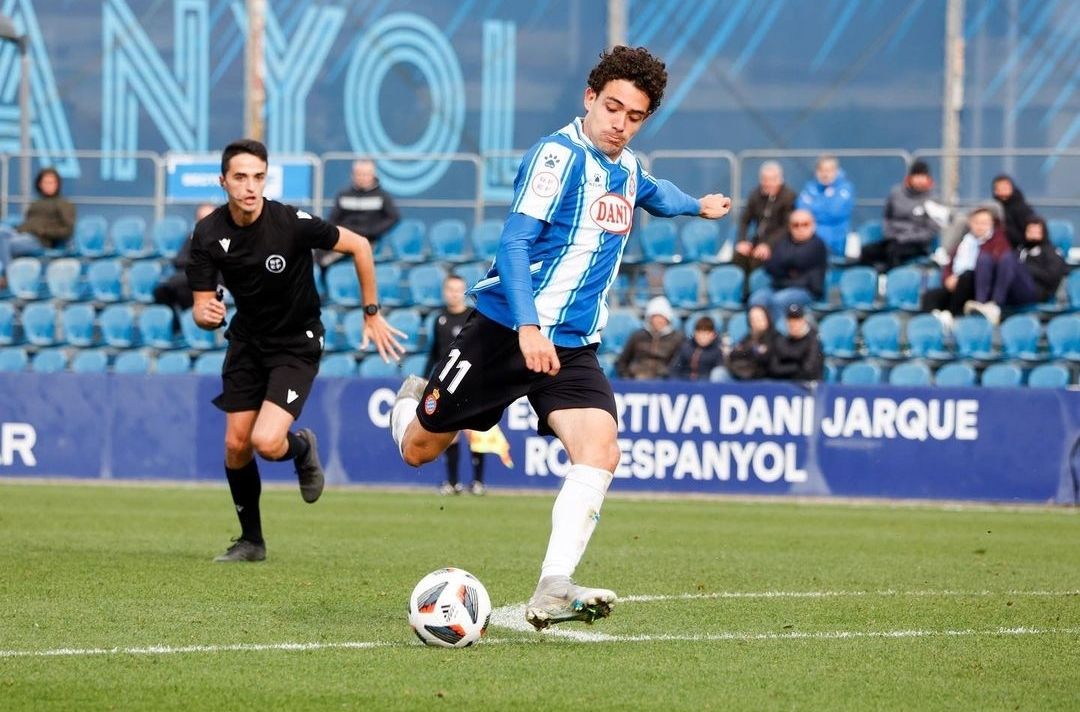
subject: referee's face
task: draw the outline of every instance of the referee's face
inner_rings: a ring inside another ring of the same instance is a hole
[[[222,177],[222,186],[227,193],[230,212],[235,216],[242,215],[251,220],[257,218],[262,208],[267,169],[267,164],[259,158],[251,154],[241,153],[230,158],[227,174]]]

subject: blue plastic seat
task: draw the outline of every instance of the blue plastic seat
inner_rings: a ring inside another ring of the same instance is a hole
[[[414,219],[401,220],[383,239],[389,240],[395,259],[410,263],[420,263],[427,260],[428,248],[426,240],[424,223]]]
[[[923,274],[918,268],[907,266],[899,266],[886,273],[885,300],[888,309],[898,309],[911,312],[918,312],[920,308],[921,293],[923,288]]]
[[[432,259],[456,263],[463,263],[472,259],[469,250],[467,240],[467,228],[463,221],[456,219],[447,219],[439,221],[432,225],[428,233],[428,238],[432,253]]]
[[[846,385],[876,385],[882,383],[882,369],[878,364],[867,361],[857,361],[846,366],[841,373],[840,378],[840,383]]]
[[[127,275],[129,288],[132,300],[146,304],[152,304],[154,300],[153,292],[161,280],[163,270],[161,264],[156,260],[146,260],[133,263],[128,270]]]
[[[476,257],[489,262],[494,259],[500,244],[502,231],[502,222],[495,220],[485,220],[474,226],[471,236],[473,251]]]
[[[360,364],[359,371],[360,377],[367,378],[398,378],[400,374],[398,363],[392,361],[388,363],[383,361],[381,357],[376,354],[363,359]]]
[[[96,313],[92,305],[85,303],[77,303],[66,305],[61,315],[61,321],[63,328],[63,335],[65,343],[73,346],[86,347],[93,345]]]
[[[126,304],[117,304],[106,307],[99,316],[98,321],[102,334],[102,338],[108,346],[116,348],[128,348],[134,343],[135,335],[135,317],[133,308]]]
[[[842,303],[845,309],[857,309],[863,311],[876,309],[878,274],[874,269],[866,266],[856,266],[845,269],[840,278],[839,289]]]
[[[205,351],[217,348],[217,340],[215,331],[208,331],[201,328],[195,323],[191,309],[187,309],[181,314],[180,321],[182,334],[188,348]]]
[[[1048,236],[1050,241],[1059,252],[1067,259],[1075,238],[1075,229],[1072,221],[1063,219],[1052,219],[1047,222]]]
[[[737,310],[744,308],[744,292],[745,274],[741,268],[731,264],[715,266],[708,274],[706,281],[706,289],[710,305],[724,309]]]
[[[1070,373],[1069,369],[1064,365],[1056,363],[1048,363],[1037,366],[1029,373],[1027,385],[1032,388],[1065,388],[1069,386]]]
[[[864,246],[867,244],[881,241],[883,238],[883,226],[881,220],[868,220],[859,225],[857,229],[857,233],[859,237],[860,245]]]
[[[151,362],[149,355],[145,351],[139,350],[130,350],[122,352],[117,356],[112,369],[114,373],[123,374],[146,374],[150,372]]]
[[[78,301],[83,298],[84,292],[82,278],[82,266],[79,260],[71,258],[59,258],[51,261],[45,271],[45,281],[47,285],[49,294],[53,299],[63,301]]]
[[[137,259],[150,255],[151,251],[146,239],[147,227],[145,221],[141,216],[123,216],[115,221],[111,227],[110,232],[111,242],[120,256],[131,259]]]
[[[892,385],[903,386],[930,386],[932,383],[932,376],[930,368],[924,362],[907,362],[896,366],[889,372],[889,382]]]
[[[944,329],[941,322],[931,314],[921,314],[913,317],[908,321],[906,329],[906,338],[912,356],[940,360],[948,360],[952,358],[952,353],[946,350]]]
[[[343,378],[355,376],[357,372],[357,366],[355,358],[352,353],[338,353],[323,357],[318,373],[318,377]]]
[[[25,370],[29,362],[29,357],[25,349],[18,347],[6,347],[0,349],[0,372],[20,372]]]
[[[327,294],[332,303],[344,306],[359,306],[361,302],[361,295],[360,286],[353,261],[341,260],[330,265],[324,272]],[[377,276],[377,282],[381,282]]]
[[[1070,308],[1074,311],[1080,311],[1080,269],[1074,269],[1069,275],[1065,284],[1067,298]]]
[[[181,351],[173,351],[159,355],[156,361],[154,369],[155,373],[163,375],[172,375],[189,373],[191,369],[191,360],[188,354]]]
[[[172,349],[175,345],[173,330],[174,312],[170,307],[155,304],[146,306],[138,316],[138,330],[142,344],[157,349]]]
[[[340,330],[340,313],[335,309],[327,307],[322,307],[320,318],[324,331],[324,339],[323,348],[324,352],[331,352],[341,350],[343,342]]]
[[[651,262],[670,265],[680,263],[683,259],[680,254],[676,227],[670,220],[651,220],[641,231],[641,243],[645,259]]]
[[[363,340],[364,318],[364,312],[360,309],[356,309],[346,313],[341,322],[343,335],[345,342],[350,349],[354,351],[360,351]]]
[[[1075,362],[1080,361],[1080,314],[1057,316],[1048,323],[1046,333],[1051,356],[1056,359],[1064,359]]]
[[[712,220],[696,219],[685,223],[682,228],[680,234],[684,260],[712,264],[717,263],[720,250],[722,245],[720,223]]]
[[[152,231],[152,237],[154,248],[157,254],[170,259],[176,256],[191,232],[191,226],[187,219],[176,215],[168,215],[155,222]]]
[[[30,344],[38,346],[53,346],[56,342],[56,333],[57,315],[55,306],[51,303],[38,302],[25,305],[21,317],[25,339]]]
[[[16,311],[13,305],[9,302],[0,302],[0,345],[4,346],[13,344],[15,341],[15,323]]]
[[[95,301],[108,303],[120,301],[122,296],[122,283],[121,279],[123,270],[121,262],[116,259],[103,259],[92,262],[87,271],[87,280],[89,284],[92,297]]]
[[[387,316],[387,321],[389,325],[405,333],[406,337],[400,341],[406,352],[413,353],[420,351],[424,346],[422,335],[422,319],[419,312],[411,308],[396,309]]]
[[[426,370],[426,366],[428,358],[426,354],[414,354],[403,359],[400,365],[400,372],[402,376],[414,375],[425,379],[428,375]]]
[[[106,218],[100,215],[86,215],[78,218],[75,225],[74,240],[77,254],[85,258],[93,258],[102,257],[112,253],[106,239],[108,227]]]
[[[478,282],[486,277],[489,270],[489,263],[482,263],[473,262],[455,266],[453,273],[465,282],[466,289],[469,289]]]
[[[623,265],[632,266],[639,265],[645,262],[645,257],[640,234],[640,230],[634,230],[626,239],[621,261]]]
[[[854,314],[850,312],[838,312],[826,316],[821,322],[818,330],[823,352],[826,356],[836,358],[854,358],[856,354],[856,337],[858,330],[858,322]]]
[[[642,322],[636,310],[623,308],[610,309],[606,325],[601,333],[601,352],[617,354],[621,353],[630,335],[642,327]]]
[[[901,322],[895,313],[880,313],[869,316],[863,323],[861,329],[863,340],[868,356],[887,359],[898,359],[903,357],[900,348]]]
[[[102,349],[89,349],[85,350],[79,350],[74,356],[70,365],[72,371],[76,373],[105,373],[108,369],[108,353]]]
[[[702,295],[703,291],[703,279],[700,270],[694,265],[675,265],[667,268],[664,273],[663,280],[664,294],[675,309],[696,309],[705,305]]]
[[[8,288],[14,297],[24,300],[33,300],[39,298],[42,292],[42,264],[37,258],[29,257],[20,257],[12,260],[6,267]]]
[[[998,363],[990,366],[983,372],[981,384],[984,387],[1017,387],[1022,385],[1023,373],[1019,367],[1013,364],[1005,363]]]
[[[827,360],[824,366],[824,375],[823,373],[824,382],[829,383],[837,383],[839,379],[840,368],[835,363],[830,360]]]
[[[196,357],[192,367],[192,372],[201,375],[220,375],[225,361],[226,352],[221,350],[205,352]]]
[[[772,286],[772,278],[765,269],[764,267],[759,267],[751,272],[748,279],[748,285],[749,293],[752,294],[760,289]]]
[[[443,305],[442,292],[442,285],[447,273],[441,266],[428,264],[416,266],[410,270],[407,279],[410,294],[413,304],[424,307],[435,308]]]
[[[726,329],[729,343],[733,346],[739,343],[749,332],[749,328],[747,312],[743,311],[732,315],[729,320]]]
[[[1009,358],[1018,358],[1031,361],[1045,360],[1045,356],[1039,353],[1039,341],[1042,335],[1041,325],[1037,318],[1030,314],[1016,314],[1006,319],[1000,326],[1000,333],[1004,355]]]
[[[36,373],[57,373],[66,370],[68,363],[67,355],[63,349],[59,348],[47,348],[39,351],[33,356],[30,366],[32,371]]]
[[[402,287],[403,275],[402,267],[395,263],[379,263],[375,269],[379,304],[388,307],[393,307],[406,305],[408,301],[408,295]],[[355,282],[355,273],[353,278]]]
[[[971,358],[979,360],[992,360],[998,358],[993,349],[993,327],[983,316],[967,316],[955,319],[953,332],[955,340],[957,356],[964,358]]]

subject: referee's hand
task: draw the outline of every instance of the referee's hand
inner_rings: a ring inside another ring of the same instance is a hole
[[[226,308],[222,301],[216,299],[208,299],[204,301],[196,322],[202,328],[211,330],[220,327],[226,316]]]
[[[519,346],[524,357],[528,369],[534,372],[555,376],[559,372],[561,365],[554,346],[550,340],[540,332],[539,327],[535,325],[524,325],[519,328]]]
[[[384,362],[399,361],[405,352],[404,346],[399,342],[398,338],[408,338],[405,333],[391,326],[380,313],[372,316],[365,316],[363,336],[360,350],[366,350],[369,344],[373,342]]]

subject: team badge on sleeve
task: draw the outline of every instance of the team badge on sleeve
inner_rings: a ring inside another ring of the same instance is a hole
[[[558,176],[550,172],[545,171],[536,174],[533,178],[529,188],[533,193],[542,198],[548,198],[557,194],[561,186],[561,182]]]
[[[424,405],[424,411],[426,415],[430,416],[434,414],[437,408],[440,395],[438,388],[436,388],[425,398]]]

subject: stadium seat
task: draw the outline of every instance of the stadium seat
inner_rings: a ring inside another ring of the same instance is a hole
[[[133,263],[127,271],[127,280],[131,298],[139,303],[150,304],[154,302],[154,290],[161,280],[163,270],[160,262],[156,260],[144,260]]]
[[[192,315],[192,310],[188,309],[181,314],[180,321],[182,334],[187,347],[192,349],[205,351],[217,348],[217,332],[204,330],[196,324]]]
[[[683,249],[683,260],[715,265],[718,261],[718,255],[722,246],[720,225],[716,221],[700,219],[694,219],[684,224],[680,232],[680,238]]]
[[[857,361],[846,366],[841,373],[840,378],[840,383],[846,385],[876,385],[882,383],[882,369],[878,364],[867,361]]]
[[[57,373],[66,370],[68,363],[68,357],[64,350],[60,348],[48,348],[38,351],[33,357],[30,365],[31,371],[38,373]]]
[[[931,314],[920,314],[913,317],[907,322],[906,333],[906,339],[912,356],[940,360],[948,360],[953,357],[951,352],[947,351],[945,345],[945,334],[941,321]]]
[[[0,348],[0,372],[19,372],[25,370],[29,362],[29,358],[25,349],[18,347],[7,347],[5,348]]]
[[[858,226],[857,231],[861,247],[871,243],[878,242],[883,239],[883,228],[882,221],[878,220],[868,220]]]
[[[1072,221],[1063,219],[1052,219],[1047,222],[1048,236],[1051,242],[1058,251],[1067,259],[1073,244],[1075,236],[1075,229]]]
[[[338,353],[324,357],[321,362],[318,374],[319,377],[336,378],[343,378],[355,376],[357,371],[356,359],[352,353]]]
[[[489,262],[494,259],[500,244],[502,229],[502,222],[495,220],[484,220],[474,226],[471,234],[473,251],[477,259],[482,259]]]
[[[354,263],[350,260],[339,260],[328,267],[324,273],[327,292],[330,301],[335,304],[352,307],[361,305],[361,295],[360,286]],[[382,290],[381,281],[377,274],[376,279]]]
[[[1080,311],[1080,269],[1074,269],[1069,275],[1065,284],[1067,299],[1071,310],[1076,311]]]
[[[867,311],[876,309],[878,274],[874,269],[866,266],[856,266],[844,270],[840,279],[839,288],[842,306],[846,309],[856,309],[862,311]]]
[[[809,306],[813,311],[826,313],[838,310],[842,308],[838,301],[834,296],[839,294],[839,282],[844,270],[835,266],[831,266],[827,268],[824,287],[825,292],[822,299],[812,302]]]
[[[649,222],[641,231],[641,243],[645,259],[650,262],[669,265],[676,264],[682,261],[679,249],[676,227],[674,223],[669,220],[656,219]]]
[[[400,340],[403,347],[410,353],[419,352],[424,346],[421,330],[422,320],[419,312],[411,308],[393,310],[387,317],[387,321],[390,326],[400,330],[406,334],[406,338]]]
[[[108,346],[115,348],[128,348],[134,343],[135,323],[134,310],[128,304],[116,304],[105,308],[99,316],[98,320],[102,333],[102,338]]]
[[[444,219],[433,224],[429,230],[428,237],[432,252],[432,259],[454,263],[463,263],[472,259],[467,240],[467,228],[463,221],[456,219]]]
[[[15,298],[23,300],[36,300],[42,295],[42,264],[37,258],[29,257],[20,257],[12,260],[6,267],[6,272],[9,290]]]
[[[145,307],[138,316],[138,331],[142,345],[158,349],[170,349],[176,346],[173,334],[174,313],[171,307],[156,304]]]
[[[320,317],[324,330],[324,335],[323,352],[331,352],[340,350],[342,346],[342,340],[340,330],[340,313],[335,309],[323,306]]]
[[[869,316],[862,324],[861,331],[866,351],[868,356],[894,360],[902,358],[900,347],[901,324],[899,318],[893,313],[880,313]]]
[[[152,231],[152,237],[154,248],[157,254],[170,259],[176,256],[191,232],[191,226],[188,220],[180,216],[174,215],[168,215],[155,222]]]
[[[50,261],[45,271],[45,281],[52,299],[63,301],[78,301],[83,298],[84,292],[82,277],[82,266],[78,259],[71,258],[61,258]]]
[[[885,296],[886,308],[914,312],[920,311],[920,302],[923,283],[923,274],[918,268],[907,266],[901,266],[893,269],[886,274]]]
[[[744,311],[732,315],[729,320],[726,329],[727,336],[730,344],[733,346],[740,343],[749,331],[749,327],[747,317],[747,313]]]
[[[617,355],[608,353],[610,354],[598,354],[598,360],[601,368],[605,376],[609,379],[613,379],[618,377],[616,370]]]
[[[414,354],[403,359],[400,365],[400,371],[402,376],[414,375],[425,379],[428,375],[426,367],[428,357],[426,354]]]
[[[426,261],[428,252],[425,236],[425,227],[421,221],[413,219],[406,219],[397,224],[383,239],[389,240],[395,259],[410,263],[420,263]]]
[[[120,261],[116,259],[103,259],[92,262],[87,271],[87,276],[93,300],[100,302],[108,303],[120,301],[122,294],[122,266]]]
[[[469,289],[478,282],[486,277],[489,270],[489,264],[473,262],[455,266],[452,273],[464,280],[467,289]]]
[[[1048,323],[1046,333],[1051,356],[1056,359],[1064,359],[1075,362],[1080,362],[1080,314],[1057,316]]]
[[[380,304],[387,307],[393,307],[406,305],[408,301],[407,296],[401,285],[403,278],[401,267],[395,263],[381,263],[376,265],[376,279],[378,290],[378,299]],[[354,270],[352,281],[356,282]]]
[[[756,291],[763,288],[770,287],[772,283],[772,278],[766,271],[764,267],[759,267],[751,272],[748,279],[749,283],[748,285],[749,293],[752,294]]]
[[[398,378],[400,375],[398,364],[392,361],[388,363],[383,361],[381,357],[377,355],[372,355],[362,360],[359,369],[359,375],[364,378]]]
[[[744,294],[745,274],[741,268],[731,264],[717,265],[709,271],[706,280],[706,288],[709,305],[729,310],[742,310],[745,305]]]
[[[930,369],[925,363],[919,362],[908,362],[897,365],[893,368],[889,375],[889,384],[899,386],[930,386],[932,383],[932,375]]]
[[[70,365],[72,371],[78,373],[105,373],[108,369],[108,353],[102,349],[89,349],[85,350],[79,350],[74,356]]]
[[[1029,374],[1027,384],[1031,388],[1064,388],[1068,387],[1070,378],[1070,373],[1068,368],[1061,364],[1053,363],[1037,365]]]
[[[442,285],[446,275],[445,269],[437,265],[428,264],[416,266],[410,270],[407,279],[412,303],[422,307],[435,308],[443,306],[442,291]]]
[[[824,366],[823,380],[827,383],[838,383],[840,368],[835,363],[830,360],[827,360]]]
[[[16,311],[13,305],[9,302],[0,302],[0,345],[6,346],[15,343],[15,321]]]
[[[123,374],[146,374],[150,372],[151,362],[150,357],[145,351],[139,350],[128,350],[120,353],[114,362],[112,369],[114,373]]]
[[[997,358],[997,354],[993,350],[993,328],[983,316],[967,316],[955,319],[953,330],[956,346],[957,356],[964,358],[971,358],[979,360],[992,360]]]
[[[201,354],[195,359],[192,369],[193,373],[201,375],[205,375],[220,376],[227,352],[219,350],[205,352]]]
[[[26,305],[22,311],[21,317],[25,340],[29,343],[36,346],[53,346],[56,342],[56,334],[57,314],[53,303],[37,302]]]
[[[145,221],[141,216],[123,216],[112,224],[110,231],[111,242],[120,256],[130,259],[136,259],[148,256],[151,252],[146,239],[147,227]]]
[[[634,266],[642,264],[645,260],[640,233],[640,230],[634,230],[627,238],[623,250],[621,264],[628,266]]]
[[[63,331],[63,341],[71,346],[86,347],[93,345],[96,313],[92,305],[85,303],[74,303],[66,306],[61,313],[61,320]]]
[[[858,329],[858,322],[855,315],[850,312],[839,312],[826,316],[821,322],[818,329],[823,351],[826,356],[836,358],[854,358],[856,354],[856,336]]]
[[[360,308],[347,312],[342,320],[342,331],[345,342],[350,349],[354,351],[360,351],[363,340],[364,313]]]
[[[188,354],[180,351],[173,351],[159,355],[156,361],[154,369],[155,373],[163,375],[172,375],[189,373],[191,368],[191,360]]]
[[[982,376],[981,385],[985,387],[1017,387],[1022,385],[1023,373],[1021,369],[1016,365],[1004,363],[990,365],[983,373]]]
[[[108,226],[107,220],[102,215],[88,215],[77,218],[74,234],[74,240],[77,254],[85,258],[96,258],[111,254],[106,238]]]
[[[607,323],[601,334],[601,344],[600,348],[601,352],[617,354],[621,353],[630,335],[642,327],[642,323],[636,310],[625,308],[616,308],[609,311]]]
[[[702,285],[703,279],[700,271],[696,265],[687,264],[668,267],[665,271],[663,277],[664,294],[675,309],[696,309],[706,305],[701,296],[703,292]]]
[[[1009,358],[1017,358],[1032,361],[1045,360],[1046,356],[1039,353],[1039,341],[1042,335],[1042,329],[1040,323],[1036,317],[1030,314],[1016,314],[1006,319],[1000,326],[1000,334],[1004,355]]]

